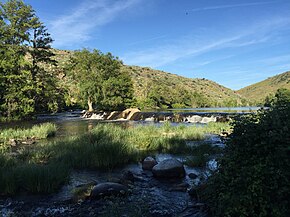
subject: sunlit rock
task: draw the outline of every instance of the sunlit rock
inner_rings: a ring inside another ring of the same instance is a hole
[[[140,110],[137,108],[130,108],[128,109],[127,109],[123,111],[122,110],[121,117],[122,118],[123,118],[127,120],[135,120],[134,117],[139,116],[136,114],[140,113]]]
[[[197,115],[195,115],[191,116],[185,117],[185,122],[194,123],[198,123],[202,121],[202,117]]]
[[[201,121],[199,122],[202,123],[207,123],[212,122],[216,122],[217,118],[213,116],[209,117],[203,117]]]

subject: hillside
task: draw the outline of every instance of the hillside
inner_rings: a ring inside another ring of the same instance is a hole
[[[245,100],[238,94],[230,89],[220,85],[212,81],[205,79],[192,79],[161,71],[152,69],[147,67],[129,66],[124,65],[122,70],[126,71],[131,75],[134,87],[134,91],[136,100],[136,106],[143,108],[167,108],[190,107],[228,106],[235,106],[245,104]],[[58,62],[60,71],[59,72],[61,75],[61,68],[65,66],[70,57],[73,53],[73,51],[58,50],[54,50],[55,58]]]
[[[219,106],[236,106],[246,102],[241,96],[230,89],[220,85],[210,80],[204,78],[200,79],[197,78],[193,79],[187,78],[162,71],[152,69],[147,67],[129,66],[124,66],[130,73],[133,79],[136,98],[141,104],[149,98],[154,99],[158,98],[161,105],[156,105],[159,107],[165,106],[170,107],[196,107]]]
[[[274,76],[262,81],[246,87],[239,90],[237,92],[243,96],[247,97],[251,102],[260,104],[264,102],[264,101],[267,96],[275,94],[275,93],[278,89],[283,88],[290,89],[290,71],[288,71],[281,74]]]

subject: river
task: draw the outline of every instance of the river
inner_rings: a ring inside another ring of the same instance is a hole
[[[216,168],[216,163],[213,158],[208,163],[206,168],[191,167],[185,166],[187,176],[183,179],[163,181],[157,180],[153,177],[151,172],[143,171],[140,163],[128,165],[123,168],[108,172],[92,171],[72,171],[70,183],[64,186],[58,193],[48,196],[19,196],[11,198],[0,198],[0,213],[3,216],[15,215],[30,216],[94,216],[104,212],[105,216],[112,216],[110,207],[114,207],[122,214],[132,213],[137,212],[136,216],[186,216],[205,217],[207,215],[204,209],[204,205],[195,198],[190,196],[187,191],[193,186],[197,185],[209,176],[211,171]],[[23,127],[28,128],[35,124],[49,121],[56,124],[58,128],[55,139],[61,139],[68,136],[84,134],[98,124],[103,123],[112,123],[122,125],[126,127],[138,124],[154,124],[158,126],[164,123],[140,121],[105,121],[86,119],[80,117],[80,110],[50,115],[40,115],[36,120],[1,124],[0,129],[12,127],[13,128]],[[74,190],[80,186],[90,183],[100,183],[114,179],[118,179],[125,171],[131,171],[137,179],[132,184],[131,193],[128,197],[120,199],[115,198],[107,200],[95,201],[89,200],[73,201],[74,194]],[[192,109],[170,110],[168,112],[196,112],[202,114],[205,112],[233,112],[242,111],[251,112],[259,108],[230,108],[225,110],[221,108],[207,108],[205,109]],[[182,156],[166,154],[156,154],[155,157],[158,162],[170,158],[176,158],[181,161],[185,160],[187,156]],[[222,142],[218,136],[209,136],[207,142],[214,145],[223,146]],[[191,173],[197,174],[197,178],[193,179],[188,176]],[[172,123],[175,125],[181,124],[192,125],[192,123]],[[144,214],[145,210],[149,214]]]

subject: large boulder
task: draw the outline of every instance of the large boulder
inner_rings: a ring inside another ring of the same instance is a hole
[[[152,169],[156,164],[157,166],[157,161],[152,157],[148,156],[150,157],[147,157],[143,160],[142,165],[142,169],[145,170],[152,170]]]
[[[93,188],[91,191],[90,198],[98,199],[103,197],[106,196],[123,195],[127,193],[128,191],[127,187],[121,184],[110,182],[104,182],[106,183],[101,183],[93,187]]]
[[[167,159],[163,161],[153,167],[152,170],[153,175],[157,178],[181,178],[185,176],[185,171],[184,167],[182,163],[176,159]]]
[[[185,122],[186,121],[190,123],[198,123],[202,121],[202,117],[197,115],[192,115],[194,116],[189,116],[185,118]]]
[[[136,114],[140,113],[140,110],[137,108],[131,108],[127,109],[123,111],[122,110],[121,117],[122,118],[129,120],[134,120],[134,118],[132,117],[136,116]]]
[[[217,118],[213,116],[209,117],[203,117],[201,121],[199,122],[202,123],[207,123],[212,122],[216,122]]]

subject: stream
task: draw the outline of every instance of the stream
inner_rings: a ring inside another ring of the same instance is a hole
[[[107,172],[95,171],[73,171],[69,183],[61,188],[59,192],[49,196],[29,195],[20,195],[9,198],[0,198],[0,216],[155,216],[206,217],[206,206],[198,201],[196,197],[192,197],[189,193],[192,186],[196,186],[203,182],[210,175],[210,171],[215,170],[217,166],[216,161],[213,159],[207,163],[207,168],[194,168],[185,166],[186,176],[180,179],[175,179],[161,180],[154,178],[151,171],[143,171],[141,163],[131,164],[121,168]],[[73,135],[79,135],[87,132],[98,124],[102,123],[105,121],[91,120],[80,118],[77,113],[63,113],[55,115],[43,115],[33,122],[12,123],[5,126],[0,126],[0,128],[13,127],[29,127],[36,123],[40,123],[49,121],[55,123],[58,129],[55,137],[49,140],[56,140]],[[117,197],[95,200],[75,198],[74,190],[90,183],[101,183],[109,181],[114,182],[124,182],[124,175],[128,172],[134,176],[133,180],[125,180],[128,184],[130,193],[124,197]],[[156,154],[152,156],[159,162],[166,159],[175,158],[184,163],[187,156],[180,156],[168,154]],[[114,124],[120,124],[126,127],[133,126],[137,124],[149,124],[162,125],[162,123],[152,123],[136,121],[130,121],[122,122],[114,121]],[[224,145],[218,136],[212,135],[208,135],[207,143],[223,147]],[[173,123],[173,125],[179,124],[188,125],[192,123]],[[197,176],[192,178],[190,174],[194,174]]]

